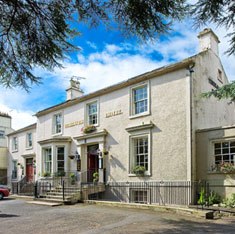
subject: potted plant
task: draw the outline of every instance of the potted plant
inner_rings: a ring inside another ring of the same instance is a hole
[[[93,175],[93,182],[96,183],[99,181],[99,173],[98,172],[94,172]]]
[[[65,172],[63,171],[59,171],[54,175],[57,177],[61,177],[65,176]]]
[[[93,125],[89,125],[84,128],[83,129],[83,133],[87,133],[85,134],[90,133],[91,133],[95,131],[96,131],[96,127]]]
[[[74,159],[75,157],[75,155],[70,155],[68,156],[70,159]]]
[[[51,175],[51,173],[49,172],[43,172],[42,176],[45,177],[50,177]]]
[[[144,166],[143,166],[138,165],[134,167],[132,171],[132,173],[133,173],[140,176],[144,176],[146,170]]]
[[[76,178],[75,173],[70,173],[69,178],[70,176],[71,182],[71,184],[74,185],[76,180]]]

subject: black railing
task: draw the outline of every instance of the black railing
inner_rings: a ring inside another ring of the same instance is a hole
[[[110,182],[106,184],[106,188],[105,193],[101,194],[100,199],[105,200],[132,203],[157,204],[162,205],[188,205],[194,202],[194,192],[195,182],[185,181],[172,181],[174,182],[166,181],[152,181],[150,182]]]

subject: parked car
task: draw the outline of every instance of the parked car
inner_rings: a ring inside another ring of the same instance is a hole
[[[0,199],[1,201],[4,197],[8,197],[9,195],[9,190],[6,188],[0,188]]]
[[[9,193],[11,191],[10,187],[9,187],[6,185],[4,185],[0,184],[0,188],[3,188],[8,189]]]

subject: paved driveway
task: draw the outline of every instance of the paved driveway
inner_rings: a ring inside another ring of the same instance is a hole
[[[6,199],[1,201],[0,202],[0,233],[11,234],[16,234],[20,233],[25,234],[36,234],[40,233],[44,234],[51,233],[61,234],[80,233],[123,233],[144,233],[148,234],[155,233],[226,233],[235,233],[235,217],[215,220],[207,220],[190,216],[185,216],[176,214],[144,210],[122,208],[101,206],[100,205],[78,204],[71,206],[66,206],[52,207],[30,204],[23,200]]]

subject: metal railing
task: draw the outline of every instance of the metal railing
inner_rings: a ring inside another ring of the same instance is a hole
[[[150,182],[110,182],[106,184],[105,193],[101,194],[99,199],[113,201],[132,203],[157,204],[162,205],[188,205],[194,202],[195,186],[195,182],[185,181],[152,181]]]

